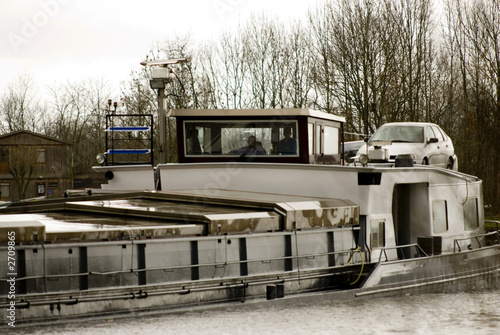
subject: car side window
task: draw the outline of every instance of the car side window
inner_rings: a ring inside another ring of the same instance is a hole
[[[432,126],[427,126],[425,129],[425,134],[426,142],[430,140],[428,139],[435,138],[437,137],[434,132],[432,128],[430,127]]]
[[[433,129],[436,136],[440,142],[445,141],[445,137],[441,131],[439,127],[435,126],[432,126]]]

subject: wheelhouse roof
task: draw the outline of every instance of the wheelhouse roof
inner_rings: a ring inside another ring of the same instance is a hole
[[[307,116],[322,119],[340,122],[345,122],[345,118],[337,115],[324,112],[312,109],[297,109],[286,108],[282,109],[172,109],[170,116],[175,117],[205,117],[209,116],[211,117],[215,116],[230,117],[253,116],[259,117],[266,116]]]

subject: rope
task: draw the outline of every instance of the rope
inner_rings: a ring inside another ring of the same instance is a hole
[[[352,260],[355,253],[355,252],[359,252],[361,259],[361,267],[360,272],[357,278],[354,282],[350,283],[350,285],[353,285],[357,283],[361,277],[363,272],[364,266],[364,260],[363,255],[359,246],[357,246],[354,250],[353,248],[348,261],[345,265],[348,265]]]

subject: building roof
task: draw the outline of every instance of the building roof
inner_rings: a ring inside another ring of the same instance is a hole
[[[22,131],[17,131],[1,135],[0,136],[0,144],[5,145],[9,145],[20,144],[18,140],[15,140],[23,136],[26,137],[35,137],[39,139],[39,143],[35,144],[47,145],[54,144],[67,144],[67,142],[51,137],[44,135],[25,130],[20,130]],[[34,144],[32,143],[24,143],[27,144]]]

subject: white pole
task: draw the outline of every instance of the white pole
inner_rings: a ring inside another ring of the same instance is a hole
[[[159,138],[160,144],[159,149],[160,153],[159,160],[159,164],[163,164],[167,163],[168,153],[168,146],[166,142],[166,126],[165,103],[165,89],[158,89],[158,104],[159,116],[158,114],[159,122]]]

